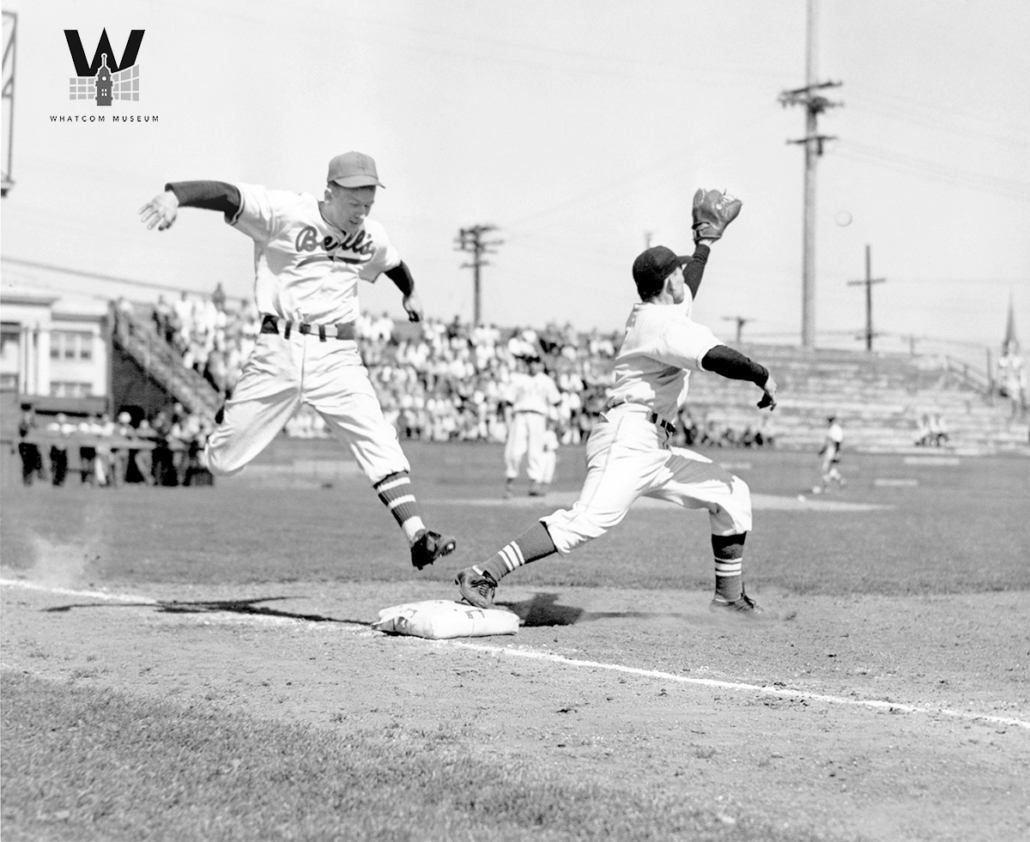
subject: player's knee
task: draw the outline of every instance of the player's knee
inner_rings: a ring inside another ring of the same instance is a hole
[[[213,474],[219,476],[228,476],[239,472],[243,468],[245,463],[240,464],[238,460],[233,460],[224,448],[212,447],[210,439],[203,452],[208,470]]]

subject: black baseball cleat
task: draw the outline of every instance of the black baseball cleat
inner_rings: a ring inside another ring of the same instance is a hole
[[[439,558],[452,552],[456,546],[456,539],[452,536],[445,536],[429,530],[422,530],[415,542],[411,547],[411,558],[412,564],[416,569],[421,570],[425,567],[432,564]]]
[[[761,608],[743,590],[739,599],[731,601],[726,601],[714,598],[709,605],[709,611],[726,615],[737,616],[748,619],[763,620],[777,620],[777,615]]]
[[[455,582],[459,587],[463,600],[476,607],[483,608],[490,608],[493,604],[496,588],[498,583],[489,572],[479,572],[474,568],[470,567],[459,571],[456,577]]]

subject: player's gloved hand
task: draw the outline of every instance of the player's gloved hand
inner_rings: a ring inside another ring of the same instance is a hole
[[[423,320],[423,309],[421,301],[416,291],[413,291],[402,299],[402,305],[408,315],[409,321],[414,322],[419,322]]]
[[[159,232],[171,227],[177,217],[177,211],[179,204],[178,197],[171,191],[164,191],[142,207],[139,212],[142,221],[150,231],[156,226]]]
[[[772,411],[776,405],[775,395],[778,387],[771,373],[763,387],[763,395],[757,405],[760,409],[768,407]]]
[[[705,190],[701,187],[694,195],[692,209],[694,243],[704,240],[712,241],[720,239],[726,228],[738,215],[742,206],[741,200],[734,198],[723,192],[716,190]]]

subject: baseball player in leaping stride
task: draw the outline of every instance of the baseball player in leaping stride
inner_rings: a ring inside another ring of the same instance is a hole
[[[664,246],[648,248],[633,263],[633,276],[640,299],[629,316],[625,337],[616,359],[615,382],[606,401],[606,410],[590,435],[586,446],[587,474],[578,500],[569,510],[560,510],[544,518],[483,563],[459,571],[456,580],[463,600],[482,608],[492,606],[499,579],[523,565],[556,553],[566,554],[610,530],[625,517],[633,502],[642,496],[664,500],[689,509],[708,510],[715,567],[715,591],[710,610],[735,616],[758,617],[764,613],[745,592],[742,573],[745,537],[752,527],[751,496],[745,482],[696,452],[670,446],[673,423],[687,396],[690,373],[697,371],[718,373],[723,377],[753,382],[763,391],[758,407],[774,408],[777,384],[766,368],[722,343],[708,328],[691,320],[690,313],[712,244],[739,211],[741,202],[714,191],[697,191],[694,213],[695,250],[692,257],[679,256]]]
[[[402,304],[412,322],[423,319],[423,309],[411,272],[379,223],[368,218],[380,184],[373,158],[358,152],[347,152],[331,159],[323,198],[247,184],[203,181],[173,182],[139,210],[147,229],[167,230],[176,220],[178,207],[195,207],[222,212],[226,222],[255,241],[255,302],[261,314],[261,331],[230,398],[218,415],[205,449],[209,469],[220,476],[238,472],[270,443],[303,402],[316,409],[339,439],[349,444],[357,462],[407,537],[413,566],[420,570],[455,549],[456,538],[425,529],[411,486],[409,465],[394,429],[386,420],[358,350],[355,322],[359,314],[358,280],[373,282],[384,273],[402,292]]]

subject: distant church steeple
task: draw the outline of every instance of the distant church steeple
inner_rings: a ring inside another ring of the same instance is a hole
[[[1020,346],[1016,333],[1013,297],[1010,290],[1010,297],[1005,337],[1002,343],[1001,351],[1003,356],[1015,356],[1019,354]]]

